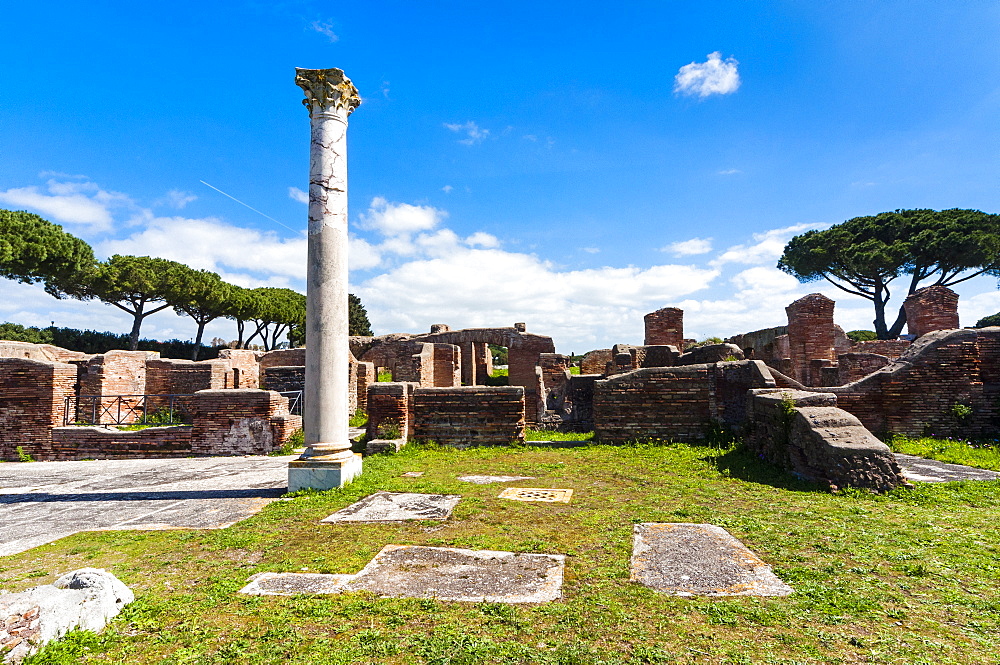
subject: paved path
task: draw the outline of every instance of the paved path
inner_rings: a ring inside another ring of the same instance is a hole
[[[81,531],[113,529],[223,528],[253,515],[287,490],[287,462],[295,456],[277,457],[237,457],[13,463],[0,463],[0,556],[18,553]]]
[[[966,480],[995,480],[1000,479],[1000,473],[993,471],[955,464],[951,464],[910,455],[895,453],[895,457],[901,468],[903,474],[908,480],[923,482],[946,482]]]

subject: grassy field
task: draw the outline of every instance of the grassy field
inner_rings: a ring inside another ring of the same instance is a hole
[[[988,442],[974,442],[958,439],[943,439],[927,437],[914,437],[894,436],[886,442],[894,451],[938,460],[951,463],[967,465],[1000,472],[1000,447],[996,440]]]
[[[396,455],[366,458],[364,476],[346,488],[273,503],[255,517],[221,531],[102,532],[81,534],[0,561],[2,587],[15,591],[53,580],[57,574],[82,566],[107,567],[134,589],[138,599],[99,636],[83,632],[51,645],[27,663],[196,663],[200,664],[413,663],[452,665],[471,663],[631,664],[652,663],[997,663],[1000,649],[1000,503],[1000,482],[926,484],[880,496],[855,491],[834,496],[767,467],[740,451],[683,445],[643,445],[614,447],[445,449],[408,448]],[[262,571],[357,572],[383,545],[393,543],[568,554],[563,600],[535,607],[385,599],[363,594],[291,597],[248,597],[235,594],[251,574]],[[661,595],[629,581],[628,568],[634,522],[708,522],[723,526],[759,554],[796,592],[785,598],[685,599]],[[319,524],[317,520],[376,490],[458,493],[464,496],[449,521],[386,525]],[[530,504],[497,499],[502,485],[468,485],[455,479],[462,474],[536,475],[530,486],[575,489],[571,504]],[[422,478],[400,478],[405,471],[424,471]]]

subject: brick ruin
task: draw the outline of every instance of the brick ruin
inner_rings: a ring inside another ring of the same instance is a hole
[[[916,339],[852,342],[834,322],[835,302],[820,294],[811,294],[787,306],[788,325],[738,335],[720,344],[694,345],[683,337],[683,310],[667,307],[646,315],[644,345],[619,344],[584,355],[580,374],[571,373],[571,358],[556,352],[550,337],[528,333],[523,322],[507,328],[452,329],[436,323],[429,333],[351,338],[350,406],[367,411],[369,452],[397,448],[409,440],[432,440],[447,446],[502,445],[524,440],[525,426],[595,432],[595,440],[610,443],[649,438],[696,441],[722,429],[743,432],[750,446],[773,462],[833,487],[856,486],[882,490],[900,483],[897,470],[872,432],[974,437],[993,435],[1000,426],[1000,329],[957,330],[957,295],[943,287],[927,287],[910,296],[904,304]],[[280,445],[301,423],[277,391],[304,390],[304,351],[295,348],[267,353],[225,349],[218,359],[198,362],[159,358],[157,353],[116,351],[91,357],[45,345],[2,342],[0,362],[0,458],[16,459],[18,446],[38,459],[264,453]],[[98,406],[124,395],[191,395],[191,426],[124,432],[103,427],[64,427],[66,404],[92,394]],[[492,386],[493,361],[490,344],[508,349],[508,386]],[[379,370],[390,373],[391,382],[377,382]],[[790,398],[793,409],[774,410]]]

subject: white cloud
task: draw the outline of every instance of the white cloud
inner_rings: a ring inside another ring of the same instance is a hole
[[[458,140],[458,143],[465,145],[472,145],[480,143],[490,135],[490,131],[479,127],[474,121],[469,121],[463,124],[453,123],[444,123],[443,126],[453,132],[466,134],[466,138]]]
[[[381,90],[382,94],[385,99],[390,99],[390,81],[382,81],[381,86]]]
[[[323,35],[332,43],[339,41],[339,37],[333,30],[333,21],[327,21],[315,20],[309,25],[310,29]]]
[[[732,169],[719,170],[716,174],[723,175],[730,175],[739,174],[743,172],[741,170],[732,168]]]
[[[709,253],[712,249],[712,239],[693,238],[688,240],[675,242],[668,245],[659,250],[663,252],[669,253],[675,256],[688,256]]]
[[[446,212],[429,206],[423,206],[400,203],[391,203],[382,197],[374,197],[371,202],[368,212],[360,216],[361,227],[368,230],[374,230],[386,236],[403,235],[432,229],[448,216]]]
[[[95,183],[88,181],[76,181],[58,180],[53,178],[46,183],[48,193],[44,193],[36,186],[13,188],[0,192],[0,202],[11,207],[28,209],[54,221],[65,224],[77,224],[87,227],[87,231],[95,233],[109,231],[113,224],[112,210],[116,208],[133,208],[134,204],[129,197],[121,193],[103,190]]]
[[[154,202],[153,206],[168,206],[177,209],[183,209],[189,203],[195,201],[198,197],[192,193],[175,189],[172,189],[164,196]]]
[[[580,250],[587,253],[594,254],[601,252],[600,248],[596,247],[582,247],[584,248],[580,248]]]
[[[499,247],[500,243],[498,239],[494,236],[485,232],[480,231],[472,234],[465,239],[465,244],[471,247],[494,248]]]
[[[801,224],[774,230],[753,234],[753,244],[732,246],[710,263],[716,266],[728,263],[759,264],[777,262],[783,252],[785,246],[790,239],[799,232],[816,227],[809,224]]]
[[[674,91],[681,94],[703,98],[716,94],[724,95],[733,93],[738,89],[741,83],[737,68],[739,62],[731,57],[725,60],[721,60],[721,53],[717,51],[708,55],[706,61],[702,63],[693,62],[681,67],[675,77]]]
[[[307,205],[309,201],[309,197],[308,193],[296,187],[288,187],[288,196],[292,199],[299,202]]]
[[[449,185],[445,185],[445,186],[441,188],[444,193],[449,194],[454,188],[453,186]]]

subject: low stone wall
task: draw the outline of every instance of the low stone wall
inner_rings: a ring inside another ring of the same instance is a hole
[[[440,444],[464,448],[473,445],[503,445],[524,441],[525,413],[525,390],[521,387],[494,387],[471,386],[454,388],[418,388],[413,391],[413,425],[412,438],[418,440],[432,440]]]
[[[606,369],[607,364],[613,360],[612,349],[597,349],[589,352],[585,354],[581,362],[581,374],[585,375],[598,374],[603,375]]]
[[[910,340],[868,340],[859,342],[852,347],[851,352],[858,353],[868,353],[881,355],[893,360],[901,356],[908,350],[912,343]]]
[[[904,484],[900,470],[890,449],[870,433],[855,416],[837,407],[837,398],[835,394],[778,389],[754,389],[748,397],[750,430],[746,439],[749,449],[762,458],[803,477],[826,484],[833,490],[849,487],[886,491]]]
[[[192,426],[156,427],[133,431],[123,431],[116,428],[67,426],[54,428],[52,432],[52,442],[46,449],[37,451],[38,460],[121,459],[187,457],[192,455],[191,435]]]
[[[372,383],[368,388],[367,403],[368,420],[366,427],[366,438],[370,440],[379,439],[398,439],[407,440],[412,429],[412,419],[411,402],[415,383],[391,383]]]
[[[888,365],[891,361],[888,357],[874,353],[847,353],[838,355],[837,376],[837,382],[823,382],[827,385],[842,385],[856,381]]]
[[[647,438],[682,441],[702,440],[710,430],[720,426],[737,429],[743,426],[746,420],[745,392],[751,388],[774,387],[774,382],[766,366],[760,361],[740,361],[685,366],[643,368],[595,382],[593,409],[595,439],[609,444]]]

